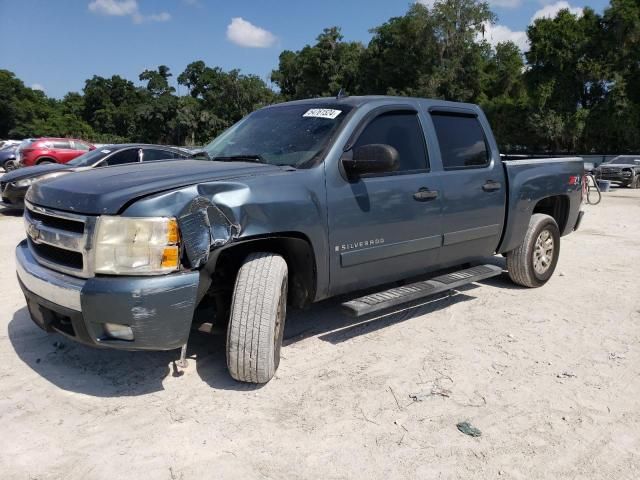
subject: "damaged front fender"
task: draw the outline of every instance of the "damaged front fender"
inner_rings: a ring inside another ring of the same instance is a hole
[[[224,212],[205,197],[199,196],[189,203],[177,217],[184,247],[184,251],[191,268],[199,268],[207,263],[211,249],[225,245],[238,237],[240,233],[240,226],[232,222]]]

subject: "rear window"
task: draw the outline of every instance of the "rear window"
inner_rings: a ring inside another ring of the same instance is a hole
[[[176,158],[175,157],[174,153],[171,151],[159,149],[144,149],[143,161],[163,160]]]
[[[70,141],[58,140],[53,140],[55,141],[48,142],[51,146],[48,148],[59,149],[71,149],[71,143]]]
[[[444,169],[448,170],[468,168],[480,168],[489,165],[489,155],[484,132],[476,116],[467,116],[445,113],[433,112],[432,117],[440,149]]]

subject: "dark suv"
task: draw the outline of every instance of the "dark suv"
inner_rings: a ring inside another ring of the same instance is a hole
[[[624,186],[634,188],[640,188],[640,155],[620,155],[600,165],[596,170],[596,176],[604,180],[609,180]]]
[[[19,167],[30,166],[46,163],[59,163],[64,164],[83,154],[96,148],[96,147],[82,140],[62,138],[41,138],[37,139],[28,139],[23,141],[18,148],[16,155],[16,161]]]

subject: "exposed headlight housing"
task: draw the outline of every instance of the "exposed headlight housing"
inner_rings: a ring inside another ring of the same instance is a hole
[[[26,187],[30,186],[36,179],[37,178],[25,178],[27,179],[18,180],[12,183],[13,185],[14,186],[19,188]]]
[[[113,216],[100,216],[97,223],[95,237],[95,273],[115,275],[152,275],[169,273],[178,270],[180,262],[179,233],[176,218],[158,217],[137,218]]]

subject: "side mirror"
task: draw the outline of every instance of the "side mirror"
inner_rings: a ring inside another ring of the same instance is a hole
[[[201,160],[209,160],[209,156],[205,150],[198,150],[196,151],[191,153],[188,158],[192,159]]]
[[[357,147],[353,150],[351,157],[343,157],[342,162],[345,170],[348,175],[358,175],[368,173],[378,173],[393,172],[398,168],[399,162],[399,152],[393,147],[386,144],[370,144]]]

